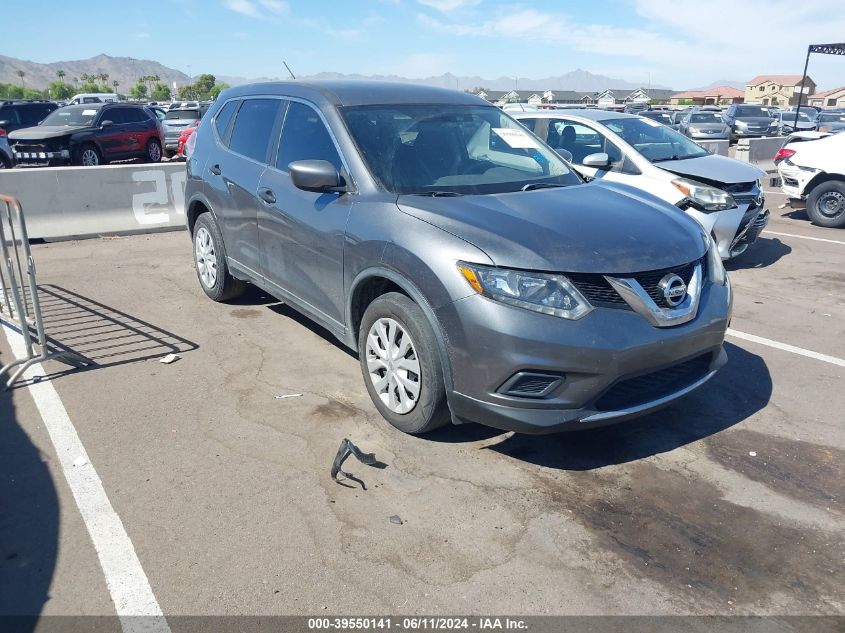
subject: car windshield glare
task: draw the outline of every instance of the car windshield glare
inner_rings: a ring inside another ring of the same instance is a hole
[[[45,118],[41,125],[45,126],[89,126],[93,125],[99,111],[97,108],[79,106],[81,107],[67,107],[58,109]]]
[[[581,180],[562,159],[524,127],[494,106],[474,106],[443,104],[396,104],[349,107],[342,107],[341,111],[353,139],[372,174],[386,190],[396,194],[422,194],[434,192],[446,192],[466,194],[489,194],[521,191],[528,185],[543,183],[561,186],[579,184]]]
[[[670,128],[653,121],[639,117],[631,117],[601,121],[604,125],[619,136],[646,158],[652,162],[687,159],[709,155],[707,151],[697,144]]]
[[[707,113],[699,113],[690,115],[690,123],[723,123],[722,118],[716,113],[709,112]]]

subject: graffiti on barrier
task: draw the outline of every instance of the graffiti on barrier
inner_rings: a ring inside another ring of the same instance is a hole
[[[136,221],[141,225],[167,224],[173,222],[179,215],[184,216],[184,194],[186,179],[186,171],[181,171],[170,173],[170,182],[168,187],[168,174],[162,168],[132,172],[132,181],[139,184],[150,183],[153,189],[132,195],[132,208]]]

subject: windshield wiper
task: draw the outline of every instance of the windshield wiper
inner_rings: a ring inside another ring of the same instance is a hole
[[[536,183],[531,183],[527,184],[521,188],[521,191],[529,191],[538,189],[549,188],[556,188],[563,187],[566,185],[551,183],[546,183],[538,182]]]
[[[457,197],[465,195],[458,192],[450,191],[446,191],[434,190],[432,191],[413,192],[407,195],[425,196],[428,197]]]
[[[681,157],[677,155],[671,155],[673,156],[652,159],[652,163],[662,162],[666,161],[675,160],[681,160]]]

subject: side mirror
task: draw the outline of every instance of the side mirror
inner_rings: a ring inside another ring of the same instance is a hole
[[[107,128],[113,125],[113,122],[110,120],[105,120],[104,122],[103,120],[100,126],[102,128]]]
[[[573,156],[571,152],[562,148],[558,148],[554,150],[562,159],[570,163],[573,161]]]
[[[321,193],[334,192],[344,192],[346,188],[346,183],[338,171],[330,162],[322,160],[301,160],[292,162],[288,166],[290,176],[294,186],[303,190]]]
[[[611,164],[608,154],[601,152],[603,153],[596,153],[588,155],[583,159],[582,164],[587,167],[592,167],[600,169],[609,168]]]

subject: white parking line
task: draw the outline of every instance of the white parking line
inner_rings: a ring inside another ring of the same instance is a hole
[[[55,388],[48,380],[36,381],[46,373],[40,363],[28,369],[23,375],[30,383],[28,388],[52,441],[64,475],[71,490],[99,559],[111,597],[124,633],[170,633],[169,627],[154,594],[131,541],[119,517],[111,505],[100,479]],[[26,356],[23,338],[19,333],[1,324],[14,356],[19,359]]]
[[[800,235],[766,230],[764,230],[763,233],[767,234],[783,236],[809,240],[836,244],[845,245],[845,241],[841,241]]]
[[[809,358],[825,362],[845,368],[845,360],[787,344],[773,340],[742,332],[731,329],[727,329],[727,335],[755,343],[789,352]]]

